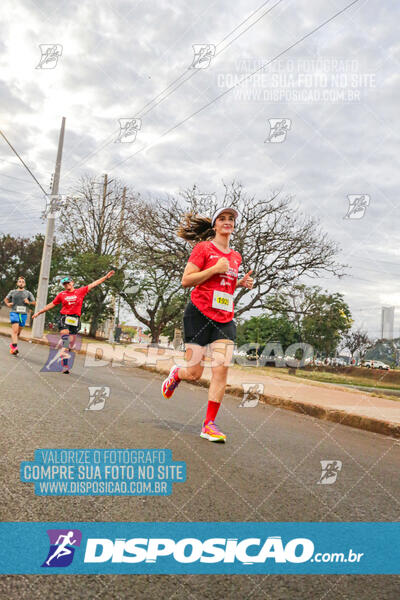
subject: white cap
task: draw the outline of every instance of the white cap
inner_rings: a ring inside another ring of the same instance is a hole
[[[217,218],[221,213],[225,212],[229,212],[234,215],[235,219],[236,218],[240,215],[239,214],[237,210],[231,207],[225,207],[218,209],[214,214],[211,221],[211,226],[213,227]]]

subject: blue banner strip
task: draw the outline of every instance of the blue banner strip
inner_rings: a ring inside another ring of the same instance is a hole
[[[1,545],[0,550],[0,574],[250,574],[400,574],[400,524],[387,522],[364,523],[358,522],[303,523],[257,522],[201,522],[189,523],[143,522],[139,523],[127,522],[10,522],[0,524]]]

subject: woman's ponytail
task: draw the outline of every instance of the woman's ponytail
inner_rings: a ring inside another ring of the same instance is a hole
[[[193,244],[198,242],[210,240],[215,237],[215,232],[211,224],[211,219],[203,216],[192,213],[185,213],[177,231],[177,235],[183,239]]]

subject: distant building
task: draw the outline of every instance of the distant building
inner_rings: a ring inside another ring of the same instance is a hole
[[[383,306],[381,313],[381,339],[393,340],[394,332],[394,306],[387,307]]]
[[[181,329],[175,328],[174,331],[174,338],[172,343],[174,348],[177,349],[178,349],[182,342],[182,333]]]

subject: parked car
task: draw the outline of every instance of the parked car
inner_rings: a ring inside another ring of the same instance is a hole
[[[271,354],[268,357],[262,354],[266,346],[264,345],[257,348],[251,348],[247,351],[246,356],[247,360],[252,361],[256,361],[259,359],[264,366],[284,366],[284,364],[280,364],[283,362],[283,356]]]
[[[376,368],[384,370],[390,370],[390,366],[385,363],[381,361],[379,361],[373,360],[374,368]]]
[[[390,367],[385,363],[381,361],[377,360],[366,360],[368,361],[364,361],[363,366],[367,368],[374,368],[384,370],[390,370]]]
[[[242,350],[239,350],[235,349],[233,355],[234,358],[237,359],[247,358],[247,356],[246,351]]]
[[[247,351],[246,356],[247,360],[254,361],[252,360],[256,361],[260,356],[261,352],[261,348],[251,348]]]
[[[236,348],[234,351],[234,355],[237,356],[245,357],[246,355],[246,351],[242,350],[236,350]]]
[[[323,360],[319,358],[316,358],[314,361],[315,366],[323,366],[324,364]]]
[[[332,359],[332,363],[330,363],[334,366],[347,366],[348,364],[345,359],[338,357]]]

